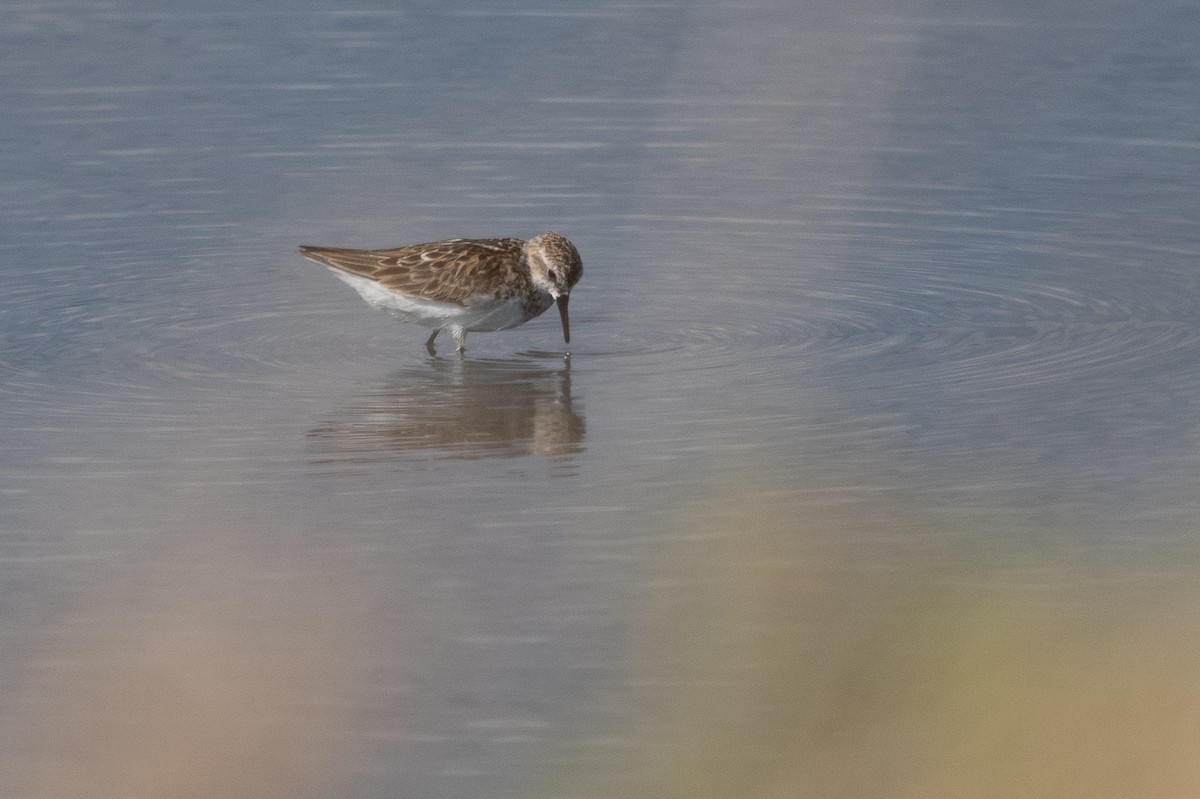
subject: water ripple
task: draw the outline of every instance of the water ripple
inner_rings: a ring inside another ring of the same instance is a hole
[[[629,322],[580,337],[579,357],[637,356],[647,368],[715,372],[734,370],[738,379],[775,383],[790,382],[801,371],[824,369],[852,382],[885,373],[892,385],[936,382],[970,392],[1019,389],[1100,376],[1132,376],[1197,365],[1196,353],[1200,352],[1200,326],[1187,289],[1144,296],[1123,286],[1088,285],[1096,291],[1083,291],[1070,285],[983,274],[950,275],[943,271],[912,269],[880,281],[830,278],[811,290],[790,290],[773,297],[734,293],[706,303],[697,296],[693,305],[656,312],[653,321]]]

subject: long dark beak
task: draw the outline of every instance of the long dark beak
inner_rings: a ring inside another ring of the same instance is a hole
[[[570,334],[568,308],[569,294],[564,294],[557,297],[556,300],[562,323],[564,338],[566,343],[570,343]]]

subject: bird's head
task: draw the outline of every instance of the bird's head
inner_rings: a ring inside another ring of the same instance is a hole
[[[569,294],[572,288],[580,279],[583,269],[579,253],[569,240],[555,232],[545,232],[530,239],[524,244],[525,256],[529,265],[531,279],[536,287],[549,293],[555,300],[559,310],[566,343],[570,341],[568,309]]]

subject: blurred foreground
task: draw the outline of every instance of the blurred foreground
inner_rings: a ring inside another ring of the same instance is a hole
[[[499,793],[524,796],[767,797],[1195,796],[1200,784],[1192,743],[1200,739],[1196,570],[1187,564],[1091,564],[1037,546],[987,553],[956,546],[956,530],[931,530],[912,509],[839,507],[769,490],[757,479],[710,503],[687,503],[647,523],[649,539],[613,670],[597,674],[574,712]],[[272,574],[219,566],[179,574],[147,561],[140,585],[94,591],[66,610],[5,678],[12,713],[2,723],[5,752],[0,790],[7,797],[312,797],[352,795],[359,780],[354,755],[372,710],[354,692],[368,655],[405,663],[412,680],[398,691],[400,703],[427,701],[409,694],[448,664],[419,642],[438,635],[437,618],[382,617],[371,610],[380,598],[335,580],[299,579],[315,571],[297,566]],[[178,562],[217,564],[197,551]]]

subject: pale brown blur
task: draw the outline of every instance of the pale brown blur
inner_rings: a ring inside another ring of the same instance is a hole
[[[771,487],[768,478],[750,468],[730,468],[710,501],[666,501],[665,514],[671,520],[647,544],[623,623],[629,626],[628,648],[591,695],[579,697],[578,725],[556,730],[542,757],[518,767],[530,772],[530,797],[1191,797],[1200,791],[1200,610],[1193,567],[1183,562],[1149,571],[1149,563],[1116,564],[1108,571],[1084,553],[1039,551],[1027,544],[983,550],[980,543],[1000,536],[964,538],[918,510],[882,497],[867,508]],[[355,613],[365,600],[350,579],[319,581],[315,567],[271,574],[191,554],[142,574],[143,583],[92,589],[41,633],[36,646],[18,657],[17,679],[6,686],[17,712],[3,726],[18,733],[0,761],[4,797],[324,797],[342,795],[353,764],[356,737],[367,733],[353,665],[384,632],[379,619]],[[455,625],[443,608],[427,618],[429,642],[450,635]],[[428,651],[405,669],[427,676],[447,668]],[[393,713],[383,731],[402,739],[405,719]],[[405,658],[404,634],[388,659]],[[587,766],[529,766],[528,763],[587,763]],[[608,727],[588,719],[621,719]]]
[[[27,709],[5,722],[19,733],[17,743],[0,758],[0,786],[8,797],[111,797],[121,799],[211,797],[323,797],[336,795],[337,730],[345,721],[344,608],[331,600],[333,593],[301,590],[287,579],[256,590],[244,571],[226,565],[203,573],[146,575],[148,585],[104,589],[86,597],[42,634],[35,650],[20,653],[21,678],[9,688]]]
[[[955,543],[955,530],[937,530],[904,504],[883,502],[864,512],[778,493],[774,502],[762,479],[734,481],[710,503],[677,511],[676,535],[646,565],[626,687],[601,693],[597,706],[625,703],[637,708],[623,776],[602,775],[614,787],[590,792],[578,783],[601,775],[554,775],[546,795],[785,799],[797,797],[1190,797],[1200,794],[1200,627],[1200,595],[1192,568],[1179,566],[1150,578],[1134,564],[1107,574],[1060,553],[1037,563],[1018,550],[967,551]]]

